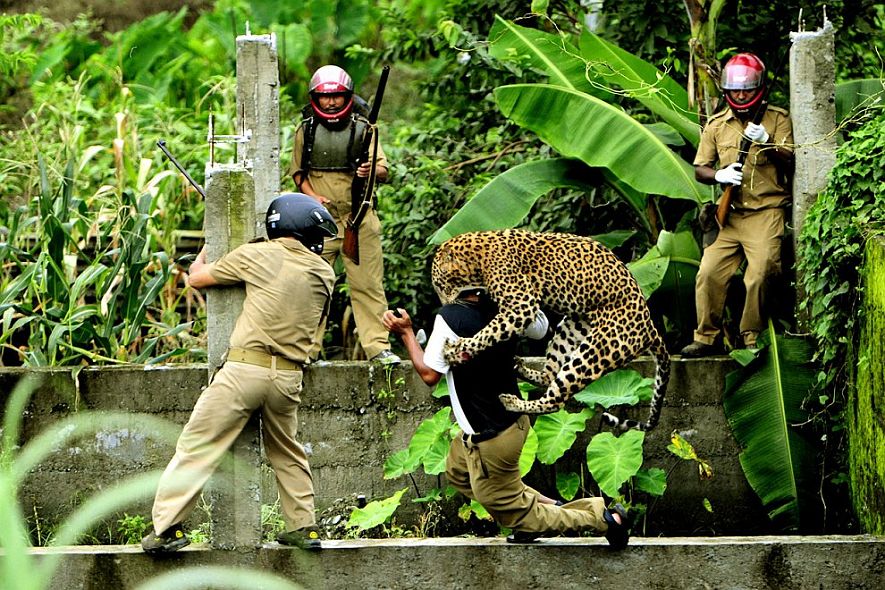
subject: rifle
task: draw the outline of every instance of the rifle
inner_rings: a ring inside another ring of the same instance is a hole
[[[188,181],[203,198],[205,201],[206,195],[204,190],[188,173],[172,155],[167,149],[165,140],[159,140],[156,144],[160,149],[180,172],[183,174]]]
[[[740,186],[729,184],[724,190],[716,211],[716,220],[720,228],[724,228],[726,224],[733,199],[740,190]],[[752,120],[753,124],[759,124],[767,109],[770,86],[765,88],[765,94],[757,107]],[[746,160],[752,142],[749,138],[744,137],[741,142],[739,149],[739,154],[737,162],[743,166]]]
[[[364,178],[354,175],[351,191],[351,213],[345,224],[344,241],[342,247],[343,253],[355,263],[359,265],[359,244],[358,235],[360,224],[371,206],[376,182],[375,166],[372,165],[368,176]],[[389,73],[390,67],[385,65],[382,70],[380,79],[368,118],[369,126],[363,139],[358,158],[355,162],[355,169],[365,162],[374,163],[377,156],[378,142],[377,130],[375,128]]]

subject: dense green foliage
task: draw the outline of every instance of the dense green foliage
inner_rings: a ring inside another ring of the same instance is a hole
[[[885,225],[885,112],[880,107],[877,115],[852,134],[838,150],[836,164],[830,174],[828,186],[808,213],[799,241],[798,268],[804,294],[802,309],[807,316],[809,329],[818,346],[816,356],[821,368],[818,378],[819,397],[814,404],[831,435],[827,442],[836,461],[828,466],[828,476],[838,483],[844,483],[847,478],[843,454],[845,417],[843,413],[851,393],[853,370],[851,364],[860,361],[851,354],[856,354],[862,310],[860,303],[863,292],[859,273],[867,241],[874,235],[881,235]]]

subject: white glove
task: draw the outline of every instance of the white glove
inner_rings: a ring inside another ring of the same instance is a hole
[[[714,179],[721,184],[729,184],[737,186],[741,185],[742,181],[743,173],[741,169],[743,165],[737,162],[715,172]]]
[[[745,136],[754,142],[759,143],[764,143],[768,142],[770,135],[764,127],[763,125],[750,122],[747,125],[744,132]]]

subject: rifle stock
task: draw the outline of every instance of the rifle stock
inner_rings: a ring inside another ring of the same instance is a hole
[[[342,246],[342,252],[357,265],[359,265],[359,228],[354,226],[351,219],[348,219],[345,224],[344,238]]]
[[[718,204],[715,217],[720,229],[726,225],[735,187],[734,185],[729,185],[723,192]]]

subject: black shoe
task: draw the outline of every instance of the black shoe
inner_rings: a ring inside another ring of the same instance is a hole
[[[507,543],[523,544],[534,543],[542,534],[541,532],[519,531],[514,531],[505,538]]]
[[[718,346],[711,344],[706,344],[698,341],[694,341],[682,349],[680,353],[683,357],[690,358],[697,358],[721,354],[721,350]]]
[[[627,511],[619,502],[611,509],[605,509],[603,515],[604,519],[608,525],[605,537],[613,550],[619,550],[624,548],[628,545],[629,539],[629,530],[630,524]],[[618,513],[620,519],[620,523],[615,520],[612,512]]]
[[[290,531],[280,533],[277,537],[277,542],[284,545],[297,547],[301,549],[312,550],[317,550],[321,549],[320,532],[317,526],[313,525]]]
[[[180,524],[176,524],[171,527],[161,534],[152,533],[144,537],[141,542],[141,546],[146,553],[153,554],[174,552],[188,545],[190,542],[182,529]]]

